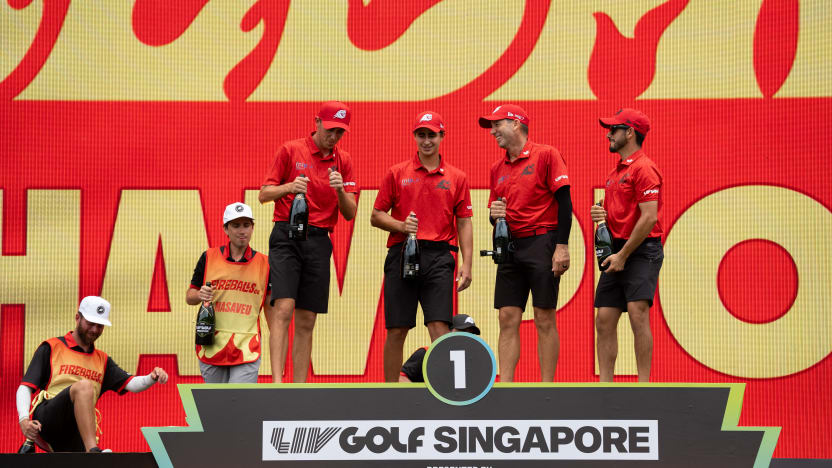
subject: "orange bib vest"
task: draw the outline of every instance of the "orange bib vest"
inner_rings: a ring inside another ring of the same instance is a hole
[[[55,337],[45,341],[51,346],[51,370],[50,379],[45,389],[41,391],[36,399],[32,409],[45,399],[51,399],[58,395],[62,390],[83,379],[91,381],[94,387],[95,400],[99,399],[108,357],[106,353],[97,349],[88,354],[71,349],[59,339]]]
[[[260,358],[261,348],[259,314],[266,297],[269,275],[268,258],[257,251],[246,263],[227,261],[227,252],[223,254],[218,246],[207,251],[204,280],[211,282],[214,290],[214,308],[216,320],[216,328],[213,345],[207,346],[196,345],[196,354],[202,362],[213,365],[228,366],[252,362]]]

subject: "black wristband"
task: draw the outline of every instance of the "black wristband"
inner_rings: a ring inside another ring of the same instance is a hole
[[[558,218],[557,241],[558,244],[568,244],[568,240],[570,235],[572,223],[572,205],[569,186],[564,186],[555,191],[555,198],[558,203]]]

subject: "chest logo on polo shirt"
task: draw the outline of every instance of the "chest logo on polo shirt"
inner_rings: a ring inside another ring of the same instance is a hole
[[[401,179],[401,184],[403,187],[421,181],[421,179],[419,178],[403,178],[405,179]]]
[[[312,166],[313,165],[302,162],[296,162],[295,167],[299,170],[305,169]]]
[[[505,176],[500,176],[497,180],[497,185],[498,185],[504,182],[508,177],[508,175],[503,175]]]
[[[627,182],[630,178],[630,174],[629,173],[625,173],[621,178],[619,181],[619,184],[623,184]]]
[[[449,181],[445,180],[441,180],[436,186],[436,188],[446,190],[450,190],[451,187]]]
[[[533,174],[535,164],[530,164],[526,166],[521,173],[521,175],[529,175]]]

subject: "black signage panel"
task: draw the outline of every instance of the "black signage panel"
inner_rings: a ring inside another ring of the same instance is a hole
[[[192,467],[223,466],[270,466],[312,468],[404,467],[413,468],[448,467],[631,467],[653,466],[768,467],[779,432],[778,428],[737,428],[744,384],[497,384],[476,402],[465,405],[448,404],[436,398],[424,384],[375,384],[180,385],[189,428],[143,428],[159,466]]]

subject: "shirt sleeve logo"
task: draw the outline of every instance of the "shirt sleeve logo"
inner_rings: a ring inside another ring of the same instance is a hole
[[[568,179],[568,175],[564,174],[559,176],[554,179],[554,182],[557,182],[563,179]]]
[[[657,189],[650,189],[652,190],[647,190],[643,192],[644,195],[657,194],[659,193],[659,190]]]

